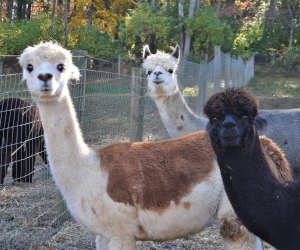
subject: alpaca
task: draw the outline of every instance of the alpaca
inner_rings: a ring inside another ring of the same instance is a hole
[[[204,128],[208,121],[206,117],[198,116],[191,111],[184,99],[178,87],[176,72],[179,56],[179,46],[177,45],[174,49],[171,55],[161,52],[154,54],[151,53],[148,45],[145,45],[143,52],[143,56],[144,60],[143,67],[148,75],[148,89],[150,97],[155,101],[162,120],[170,136],[173,137],[181,136]],[[220,233],[225,242],[225,247],[238,249],[242,247],[238,247],[239,242],[243,242],[244,235],[242,234],[232,237],[230,231],[238,232],[241,225],[230,204],[225,202],[218,205],[228,206],[227,212],[222,214],[217,218],[220,220]],[[254,238],[250,237],[250,241]],[[220,208],[221,210],[225,208]]]
[[[265,156],[258,134],[256,126],[262,125],[261,119],[258,115],[258,103],[254,97],[250,92],[240,89],[228,89],[223,92],[214,94],[208,99],[203,110],[209,119],[208,130],[210,136],[213,149],[216,154],[225,188],[230,201],[238,216],[249,230],[278,249],[300,249],[300,238],[298,238],[300,222],[300,216],[299,212],[300,206],[300,180],[283,183],[279,182],[270,171],[269,164]]]
[[[208,121],[203,115],[198,116],[191,111],[184,99],[178,87],[176,71],[180,55],[179,46],[176,46],[171,55],[166,53],[160,52],[153,54],[150,52],[148,44],[143,48],[143,57],[144,61],[142,65],[148,75],[148,91],[150,96],[155,102],[165,127],[168,133],[172,138],[196,131],[205,128]],[[290,109],[286,110],[279,109],[275,110],[260,110],[260,116],[268,121],[268,128],[260,132],[277,143],[280,148],[285,152],[287,158],[296,174],[300,175],[300,157],[298,153],[300,150],[300,131],[298,127],[300,123],[300,109]],[[294,129],[286,129],[288,126]]]
[[[44,129],[44,133],[50,167],[53,177],[65,200],[70,212],[75,219],[96,235],[96,249],[123,250],[131,250],[136,248],[136,240],[150,240],[165,241],[183,237],[201,231],[218,213],[226,213],[227,206],[220,210],[217,204],[229,202],[222,188],[222,180],[210,142],[208,134],[203,131],[175,139],[158,142],[146,142],[124,143],[115,144],[101,148],[92,148],[85,143],[76,116],[67,85],[68,79],[79,79],[79,70],[72,62],[71,52],[52,42],[45,42],[25,49],[19,58],[20,65],[29,90],[38,107]],[[289,170],[281,160],[283,171],[288,174]],[[274,157],[274,152],[270,153],[266,151],[271,162]],[[279,171],[274,163],[275,171]],[[243,227],[238,233],[243,233]]]
[[[2,185],[6,175],[9,164],[12,163],[12,176],[15,181],[22,182],[32,182],[35,160],[35,154],[39,153],[47,165],[47,156],[44,148],[43,129],[38,117],[38,112],[36,108],[26,101],[16,98],[8,98],[0,101],[0,119],[1,123],[0,128],[0,139],[1,143],[0,152],[0,182]]]

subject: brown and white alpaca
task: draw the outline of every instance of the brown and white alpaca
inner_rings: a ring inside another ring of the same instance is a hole
[[[155,102],[165,127],[172,138],[203,129],[205,129],[208,121],[206,117],[202,115],[198,116],[189,108],[182,95],[178,87],[176,71],[179,60],[180,54],[179,46],[176,46],[171,54],[160,52],[153,54],[150,52],[148,44],[143,48],[143,55],[144,61],[142,65],[148,75],[148,90],[150,96]],[[267,129],[260,131],[260,133],[275,141],[284,152],[295,172],[295,174],[300,175],[300,159],[299,155],[300,147],[300,131],[298,127],[300,123],[300,108],[296,109],[288,109],[260,110],[260,116],[268,121]],[[289,127],[292,129],[285,129]]]
[[[78,79],[79,71],[73,64],[70,52],[51,42],[46,42],[25,49],[19,59],[28,88],[39,110],[43,126],[50,167],[53,177],[62,194],[73,217],[90,231],[97,234],[96,243],[97,249],[121,250],[130,250],[135,249],[137,240],[154,240],[163,241],[183,237],[198,232],[207,225],[218,211],[218,204],[223,201],[224,197],[219,170],[208,136],[206,132],[199,132],[176,139],[159,142],[143,142],[114,144],[100,149],[91,148],[85,143],[78,123],[67,85],[68,80],[72,78]]]
[[[209,119],[209,124],[208,129],[213,149],[216,154],[225,188],[229,198],[237,214],[250,231],[254,233],[278,249],[300,249],[299,226],[300,228],[300,216],[299,212],[300,206],[300,179],[286,183],[280,183],[273,175],[270,170],[269,163],[265,156],[263,148],[257,132],[257,125],[262,125],[258,123],[261,119],[258,115],[258,103],[253,95],[249,92],[242,89],[228,89],[222,92],[213,94],[207,101],[204,108],[205,113]],[[273,147],[278,147],[274,143]]]

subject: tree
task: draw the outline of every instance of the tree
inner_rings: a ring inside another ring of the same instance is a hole
[[[184,49],[183,52],[183,59],[186,60],[190,52],[191,44],[191,37],[190,33],[187,32],[185,35]],[[193,18],[195,12],[196,4],[196,0],[190,0],[189,5],[189,11],[188,18],[191,19]]]

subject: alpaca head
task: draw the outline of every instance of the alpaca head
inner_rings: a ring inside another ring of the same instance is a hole
[[[73,79],[79,79],[80,74],[78,68],[72,63],[72,56],[70,52],[59,45],[59,44],[51,42],[42,42],[32,47],[27,47],[19,57],[19,62],[22,68],[23,76],[23,80],[25,80],[33,98],[37,101],[50,100],[60,97],[67,87],[68,80]]]
[[[146,72],[148,76],[148,89],[149,93],[152,98],[163,98],[174,94],[178,92],[176,69],[178,64],[179,58],[179,45],[176,46],[171,54],[161,52],[157,52],[155,55],[151,53],[148,45],[145,45],[143,51],[143,57],[144,61],[142,65]]]
[[[263,119],[257,116],[258,112],[258,103],[253,95],[247,90],[230,88],[222,92],[213,94],[207,101],[204,108],[204,112],[209,118],[208,128],[213,146],[215,150],[223,150],[235,148],[249,148],[252,144],[252,140],[257,133],[256,128],[260,128],[266,126],[266,121]]]

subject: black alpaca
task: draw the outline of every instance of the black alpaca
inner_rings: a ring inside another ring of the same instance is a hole
[[[246,227],[252,232],[278,249],[300,249],[300,181],[296,181],[284,184],[280,183],[272,174],[262,150],[257,131],[257,125],[261,126],[267,123],[257,116],[258,112],[258,104],[254,97],[247,91],[240,89],[228,89],[223,92],[212,95],[207,101],[204,108],[205,113],[209,119],[208,129],[213,148],[216,154],[226,192],[233,207],[238,216]]]
[[[36,153],[40,154],[46,164],[47,164],[47,157],[44,145],[43,131],[41,123],[38,117],[38,112],[36,108],[26,101],[16,98],[8,98],[0,101],[0,184],[2,184],[6,175],[9,164],[12,163],[12,175],[13,179],[19,182],[27,182],[31,183],[33,174]]]

